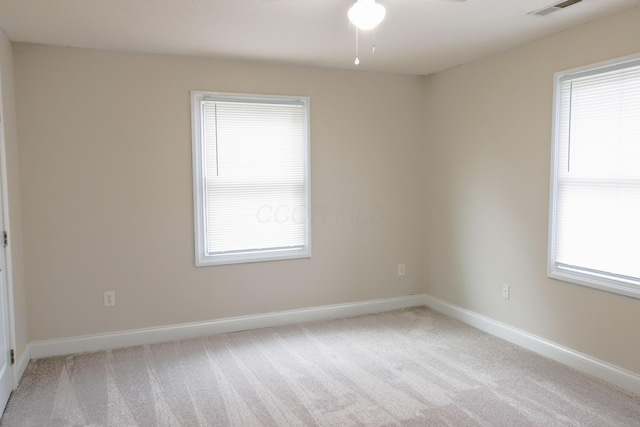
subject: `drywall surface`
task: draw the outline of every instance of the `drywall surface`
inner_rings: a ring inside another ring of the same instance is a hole
[[[4,125],[4,140],[6,172],[6,186],[9,205],[9,214],[5,221],[9,235],[10,263],[7,270],[10,280],[12,280],[14,317],[14,325],[16,344],[15,352],[17,361],[21,357],[26,347],[28,339],[27,316],[27,304],[23,262],[23,247],[21,213],[21,203],[19,179],[19,171],[18,148],[14,94],[14,78],[12,44],[4,32],[0,29],[0,73],[2,100],[2,117]]]
[[[547,249],[550,163],[552,124],[553,74],[560,71],[640,52],[640,8],[591,23],[485,59],[429,77],[426,116],[428,123],[428,155],[425,161],[428,228],[426,236],[426,293],[468,309],[640,374],[640,341],[638,331],[640,320],[640,301],[547,278]],[[511,285],[511,299],[501,299],[502,284]]]
[[[184,57],[136,54],[18,44],[14,48],[18,120],[25,259],[28,283],[29,340],[38,340],[214,319],[233,316],[422,293],[418,254],[423,216],[419,196],[422,185],[424,77],[296,67]],[[311,104],[312,259],[195,268],[194,263],[190,90],[310,96]],[[116,291],[116,307],[103,308],[103,291]],[[397,276],[397,264],[407,264],[406,277]]]

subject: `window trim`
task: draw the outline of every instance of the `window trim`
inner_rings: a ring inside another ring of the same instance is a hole
[[[310,132],[310,98],[301,96],[289,96],[198,91],[191,91],[192,149],[194,226],[195,262],[195,267],[297,259],[311,257],[311,213]],[[305,242],[303,248],[242,252],[237,252],[226,254],[208,255],[206,251],[204,173],[204,161],[202,138],[202,119],[201,102],[209,97],[233,102],[266,102],[271,104],[284,103],[301,103],[305,109],[305,197]]]
[[[588,274],[569,267],[556,266],[556,231],[557,225],[555,220],[557,212],[558,164],[560,155],[559,150],[560,107],[561,83],[569,78],[578,78],[626,68],[632,66],[640,65],[640,54],[631,55],[554,73],[553,94],[552,139],[550,180],[550,190],[548,243],[547,274],[550,278],[584,286],[624,296],[640,299],[640,283],[630,279],[620,278],[616,280],[600,275],[594,272]]]

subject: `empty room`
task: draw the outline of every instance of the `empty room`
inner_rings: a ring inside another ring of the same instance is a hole
[[[0,2],[0,212],[4,243],[0,255],[0,426],[640,426],[640,0],[109,0],[9,0]]]

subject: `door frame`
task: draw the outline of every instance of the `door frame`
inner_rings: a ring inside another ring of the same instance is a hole
[[[19,381],[18,370],[18,360],[16,352],[16,338],[14,308],[13,275],[12,254],[12,234],[10,224],[9,210],[6,142],[5,133],[6,135],[4,100],[4,94],[0,86],[0,175],[2,199],[2,208],[3,220],[1,225],[0,235],[4,230],[9,234],[8,243],[5,249],[5,263],[7,296],[7,318],[8,324],[10,349],[14,351],[14,363],[10,365],[10,369],[12,380],[12,390],[16,389]],[[2,76],[0,73],[0,85],[2,82]]]

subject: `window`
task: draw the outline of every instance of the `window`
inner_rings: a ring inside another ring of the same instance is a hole
[[[551,204],[549,250],[549,276],[555,278],[625,295],[640,298],[640,58],[636,57],[556,74],[554,140],[551,191]]]
[[[262,261],[310,257],[309,195],[309,98],[297,97],[192,92],[193,157],[196,266]]]

